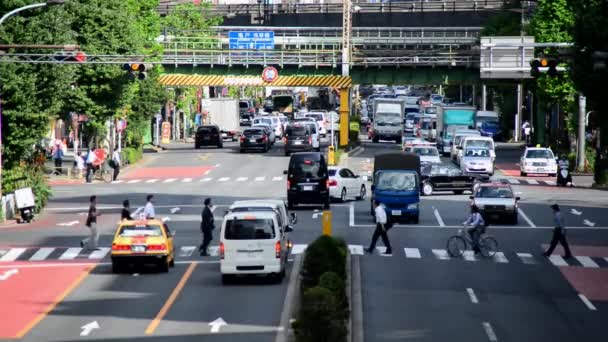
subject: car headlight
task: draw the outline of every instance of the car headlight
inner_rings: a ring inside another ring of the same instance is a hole
[[[417,203],[413,204],[409,204],[407,207],[408,209],[413,210],[417,210],[419,206],[419,204]]]

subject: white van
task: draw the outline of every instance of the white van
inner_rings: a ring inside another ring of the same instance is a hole
[[[459,130],[455,131],[453,135],[450,153],[450,157],[453,161],[457,161],[458,151],[458,147],[461,141],[462,140],[466,137],[473,136],[481,136],[480,132],[475,130],[465,129],[467,130]]]
[[[462,159],[463,153],[467,148],[476,147],[487,149],[490,151],[490,157],[492,158],[492,162],[494,162],[496,157],[495,146],[493,138],[489,137],[477,136],[468,136],[461,140],[460,145],[456,148],[458,148],[457,157],[457,163],[460,165]]]
[[[287,260],[291,244],[287,238],[287,234],[281,229],[280,216],[276,211],[257,211],[253,212],[246,211],[242,212],[230,212],[225,215],[220,232],[220,243],[219,247],[220,261],[220,270],[222,277],[222,283],[227,283],[238,275],[265,275],[273,277],[277,282],[281,282],[285,275]]]
[[[261,199],[257,200],[248,200],[236,201],[229,207],[228,212],[242,212],[265,211],[274,211],[279,215],[280,225],[285,233],[293,230],[293,226],[292,228],[289,223],[293,224],[297,223],[297,217],[295,213],[291,213],[289,217],[287,206],[283,200],[275,199]]]

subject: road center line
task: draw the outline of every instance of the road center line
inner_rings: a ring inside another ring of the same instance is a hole
[[[586,296],[582,294],[578,294],[579,297],[583,303],[587,306],[589,310],[594,311],[598,310],[596,308]]]
[[[182,290],[197,264],[192,262],[169,297],[157,315],[149,325],[144,333],[147,335],[152,335],[166,314],[177,298],[177,297]]]
[[[474,304],[478,304],[479,302],[473,289],[471,288],[467,288],[466,290],[469,296],[472,303]]]
[[[530,227],[535,228],[537,227],[523,211],[521,208],[518,208],[518,212],[521,217],[527,222]]]
[[[438,224],[442,227],[446,226],[445,225],[444,222],[441,217],[437,208],[433,208],[434,210],[434,216],[436,217]]]
[[[488,336],[489,341],[498,341],[497,337],[492,327],[489,322],[483,322],[482,324],[487,336]]]

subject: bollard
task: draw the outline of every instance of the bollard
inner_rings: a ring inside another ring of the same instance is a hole
[[[332,230],[332,212],[328,210],[322,212],[322,231],[323,235],[331,236]]]
[[[335,150],[334,146],[329,146],[328,149],[328,165],[332,166],[336,165],[335,154]]]

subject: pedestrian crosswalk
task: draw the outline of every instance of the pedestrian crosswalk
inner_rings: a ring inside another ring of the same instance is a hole
[[[575,256],[568,259],[556,254],[546,258],[539,252],[534,254],[525,252],[513,252],[499,251],[491,258],[485,258],[470,251],[466,251],[461,257],[451,257],[446,249],[427,249],[408,247],[393,250],[393,254],[385,255],[386,247],[377,247],[372,256],[399,258],[412,261],[421,260],[434,260],[443,262],[460,261],[469,263],[478,262],[491,262],[499,264],[507,264],[514,263],[526,265],[538,265],[547,264],[559,267],[608,268],[608,257]],[[12,262],[27,261],[37,262],[46,261],[69,261],[73,260],[88,261],[109,259],[111,249],[107,247],[101,247],[96,250],[91,250],[78,247],[15,247],[13,248],[0,248],[0,264]],[[176,259],[195,257],[198,255],[198,246],[177,246],[175,251]],[[352,255],[365,255],[364,245],[351,244],[347,246]],[[307,244],[293,244],[291,251],[292,256],[306,252]],[[219,246],[211,246],[208,251],[211,256],[219,257]]]
[[[222,176],[224,177],[204,177],[199,179],[195,178],[165,178],[137,179],[120,179],[112,182],[112,184],[153,184],[157,183],[161,184],[174,183],[211,182],[220,182],[224,183],[229,182],[251,182],[255,183],[268,182],[279,182],[285,180],[284,176],[275,176],[271,177],[259,176],[251,176],[228,177]]]

